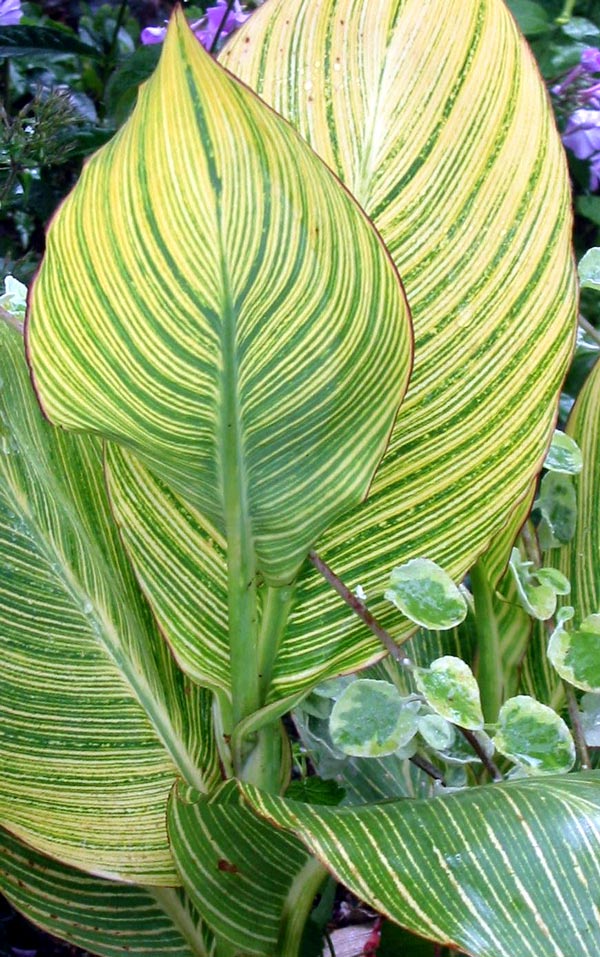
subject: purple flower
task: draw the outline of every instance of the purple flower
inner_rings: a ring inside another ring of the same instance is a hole
[[[148,27],[143,30],[140,37],[142,43],[146,45],[154,44],[163,42],[167,30],[166,26],[162,27]]]
[[[600,185],[600,151],[592,157],[590,165],[590,191],[596,191]]]
[[[235,0],[231,9],[227,12],[228,0],[217,0],[217,5],[206,9],[206,17],[190,24],[192,30],[199,41],[206,49],[210,49],[218,33],[220,39],[223,39],[244,23],[251,13],[243,13],[239,0]],[[146,45],[163,42],[166,32],[166,26],[164,27],[150,27],[143,30],[141,34],[141,42]]]
[[[586,71],[590,73],[596,73],[600,72],[600,50],[596,48],[591,47],[584,50],[581,55],[580,60],[581,65],[584,69]]]
[[[4,26],[11,25],[15,25],[19,23],[22,17],[21,0],[0,0],[0,25]]]
[[[562,138],[564,145],[572,151],[578,159],[588,159],[600,150],[600,110],[577,109],[569,118]]]

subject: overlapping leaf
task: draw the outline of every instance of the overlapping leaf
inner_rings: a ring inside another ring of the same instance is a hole
[[[341,809],[308,806],[274,797],[245,786],[244,792],[255,808],[273,822],[294,832],[360,898],[420,935],[448,944],[477,957],[596,957],[600,944],[600,919],[595,899],[600,878],[600,773],[590,773],[474,788],[432,799]]]
[[[380,239],[357,205],[296,133],[203,52],[180,12],[175,13],[158,69],[142,91],[133,116],[114,139],[89,162],[77,187],[58,213],[48,234],[48,251],[34,286],[28,329],[29,353],[40,398],[51,419],[67,427],[95,430],[133,450],[228,539],[230,563],[238,547],[251,552],[240,574],[250,582],[259,571],[271,585],[290,581],[319,533],[336,517],[363,498],[382,455],[407,382],[411,358],[408,313],[397,273]]]
[[[325,871],[307,853],[304,847],[294,836],[275,828],[249,808],[240,796],[235,783],[229,782],[210,798],[191,803],[174,791],[169,807],[169,831],[174,857],[185,887],[207,922],[217,935],[234,945],[240,953],[266,956],[295,954],[312,900],[325,876]],[[304,901],[304,909],[298,906],[300,898]]]
[[[207,957],[202,930],[182,892],[167,888],[153,890],[94,878],[74,869],[68,868],[26,846],[0,828],[0,888],[3,895],[31,920],[46,931],[103,957],[122,957],[127,953],[142,957]]]
[[[177,772],[201,788],[219,776],[210,729],[210,702],[208,693],[186,687],[169,656],[135,584],[110,516],[103,479],[101,445],[96,439],[64,435],[44,421],[32,393],[19,333],[0,323],[0,565],[2,573],[0,587],[0,820],[8,829],[46,853],[94,873],[156,884],[177,881],[167,843],[165,816],[167,796]]]
[[[338,0],[317,4],[271,0],[232,38],[221,55],[222,62],[292,123],[348,186],[378,227],[404,279],[415,327],[415,367],[407,398],[367,502],[324,535],[318,545],[335,571],[353,587],[360,582],[373,597],[381,595],[390,568],[412,556],[430,557],[460,578],[526,491],[550,440],[558,388],[569,357],[574,327],[574,275],[569,249],[569,202],[565,168],[545,92],[503,2],[486,0],[414,0]],[[300,584],[299,601],[276,670],[277,693],[326,669],[357,667],[377,650],[334,597],[324,598],[322,585],[311,571]],[[398,637],[408,632],[383,605],[372,609]]]

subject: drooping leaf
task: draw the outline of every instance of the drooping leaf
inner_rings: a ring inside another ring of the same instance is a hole
[[[209,949],[204,949],[202,930],[182,892],[171,888],[142,888],[91,877],[37,852],[0,828],[0,889],[5,897],[30,920],[48,932],[102,957],[122,957],[126,953],[156,957],[207,957]]]
[[[350,588],[360,583],[370,597],[369,608],[394,636],[405,637],[411,632],[381,600],[389,567],[426,554],[459,580],[506,522],[507,513],[525,496],[549,443],[560,382],[568,361],[575,327],[574,279],[569,250],[569,203],[565,170],[546,95],[509,14],[501,0],[453,0],[445,5],[443,18],[434,0],[376,3],[348,0],[291,7],[285,0],[269,0],[228,43],[219,59],[296,127],[352,191],[379,229],[403,277],[415,329],[415,366],[408,393],[367,502],[325,533],[316,548]],[[301,580],[296,608],[274,674],[277,695],[326,673],[360,667],[381,650],[310,570]]]
[[[236,946],[244,954],[269,955],[293,952],[292,942],[297,943],[302,934],[304,915],[295,914],[296,896],[309,893],[309,905],[327,874],[294,836],[275,828],[249,808],[240,796],[235,782],[227,782],[211,798],[193,802],[174,791],[169,806],[169,831],[174,858],[185,888],[208,924],[218,936]]]
[[[555,430],[550,447],[544,462],[544,467],[551,471],[568,474],[578,474],[581,470],[583,464],[581,451],[573,438],[562,431]]]
[[[171,661],[138,590],[111,519],[103,479],[101,447],[97,439],[65,435],[44,421],[31,390],[21,335],[0,322],[0,653],[0,823],[41,851],[93,873],[153,884],[176,881],[164,824],[167,796],[177,774],[208,788],[220,774],[213,745],[206,732],[211,727],[209,694],[186,685]]]
[[[450,577],[440,566],[428,559],[413,559],[401,566],[393,569],[390,578],[390,587],[383,596],[395,605],[410,619],[425,628],[445,630],[456,626],[463,621],[467,613],[466,601]]]
[[[478,684],[469,666],[462,660],[453,656],[445,656],[432,662],[428,669],[418,669],[415,674],[415,681],[418,689],[425,697],[430,707],[442,717],[453,723],[472,730],[479,730],[483,728],[483,719]]]
[[[227,540],[230,565],[240,550],[241,575],[251,582],[260,574],[270,585],[286,585],[294,576],[316,538],[336,517],[363,499],[387,442],[407,381],[411,359],[408,313],[398,276],[383,244],[362,211],[297,134],[212,60],[176,11],[156,73],[141,90],[135,112],[116,137],[87,164],[79,184],[61,208],[49,229],[47,252],[33,288],[28,324],[28,350],[41,403],[52,420],[66,427],[96,431],[132,450]]]
[[[563,773],[571,770],[575,762],[575,748],[571,734],[566,724],[554,710],[524,694],[507,700],[499,711],[499,729],[493,739],[496,749],[529,773],[537,775]]]
[[[417,732],[417,714],[419,707],[418,702],[403,700],[394,685],[388,682],[369,679],[359,679],[348,686],[335,703],[330,718],[330,732],[333,744],[344,753],[357,757],[379,757],[393,753],[407,744]]]
[[[243,792],[260,814],[297,834],[320,860],[361,899],[414,932],[479,957],[538,957],[551,954],[562,957],[596,957],[600,944],[600,922],[595,896],[600,876],[600,773],[589,772],[468,789],[427,800],[407,800],[357,808],[316,808],[268,795],[246,785]],[[577,860],[577,879],[572,871]]]
[[[548,31],[552,25],[548,12],[543,5],[532,0],[507,0],[507,5],[515,17],[520,28],[526,36],[530,37],[539,35]]]

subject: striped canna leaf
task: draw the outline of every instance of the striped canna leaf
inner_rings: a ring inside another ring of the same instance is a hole
[[[168,845],[165,818],[168,794],[178,774],[200,788],[209,789],[220,776],[214,748],[209,693],[188,685],[174,666],[135,583],[110,516],[103,478],[101,445],[96,438],[71,436],[54,429],[43,419],[31,390],[20,333],[0,323],[0,569],[0,644],[3,664],[0,674],[0,823],[40,851],[92,873],[150,884],[177,883]]]
[[[414,628],[382,599],[390,569],[412,557],[431,557],[460,580],[491,541],[512,537],[512,514],[526,499],[550,439],[558,390],[570,353],[574,327],[574,280],[569,244],[570,213],[566,173],[545,91],[501,0],[403,0],[330,0],[323,4],[269,0],[228,43],[220,59],[290,121],[358,198],[382,234],[405,280],[415,327],[415,365],[410,388],[368,499],[325,531],[316,546],[350,587],[364,586],[371,610],[400,641]],[[198,512],[124,450],[108,457],[113,504],[139,577],[179,661],[195,679],[223,688],[228,684],[225,543]],[[344,670],[360,668],[382,653],[374,640],[307,565],[301,572],[290,620],[264,693],[274,702]],[[183,613],[172,600],[182,576],[190,584]],[[206,622],[200,641],[197,622]],[[502,78],[490,87],[490,74]]]
[[[272,796],[245,785],[240,786],[253,807],[276,825],[292,831],[356,895],[413,932],[451,946],[476,957],[596,957],[600,944],[600,919],[594,895],[600,876],[600,772],[591,772],[530,781],[526,780],[474,788],[426,800],[406,800],[369,806],[335,809],[306,805]]]
[[[98,432],[134,451],[227,541],[230,579],[238,590],[258,578],[276,587],[292,581],[314,540],[337,516],[363,499],[384,451],[407,381],[411,361],[410,320],[397,272],[380,238],[355,202],[296,133],[220,67],[200,47],[180,11],[175,12],[157,72],[143,88],[134,115],[116,137],[87,164],[81,180],[50,226],[47,253],[34,285],[26,338],[36,386],[48,417],[66,427]]]
[[[128,953],[140,957],[209,957],[210,941],[181,890],[170,888],[144,888],[102,880],[65,866],[27,846],[0,828],[0,889],[5,897],[32,921],[46,931],[102,957],[121,957]]]
[[[231,946],[225,953],[270,957],[297,954],[306,919],[319,888],[326,876],[326,870],[309,855],[301,842],[289,833],[278,829],[255,813],[242,798],[235,782],[229,781],[209,798],[189,800],[187,795],[175,788],[169,804],[169,834],[174,858],[185,888],[205,920],[219,939],[227,941]]]
[[[565,605],[572,605],[575,610],[574,621],[567,626],[569,630],[579,626],[584,619],[600,610],[600,363],[597,363],[588,377],[568,419],[567,432],[578,442],[583,458],[583,468],[579,475],[573,477],[577,496],[577,517],[575,535],[569,543],[544,554],[543,563],[554,567],[563,572],[571,582],[571,594],[560,601]]]
[[[370,608],[400,640],[411,628],[380,601],[390,568],[414,556],[427,556],[460,579],[503,525],[541,464],[551,435],[560,384],[570,356],[575,326],[575,280],[570,248],[570,202],[566,171],[548,100],[534,64],[502,0],[330,0],[320,3],[271,0],[238,31],[219,56],[222,62],[295,126],[356,197],[381,233],[403,278],[413,318],[416,359],[410,387],[390,443],[367,500],[325,532],[317,546],[332,567],[353,588],[359,582],[373,598]],[[336,670],[357,668],[378,653],[377,647],[332,594],[328,597],[313,571],[306,571],[298,590],[298,602],[275,669],[273,697]]]

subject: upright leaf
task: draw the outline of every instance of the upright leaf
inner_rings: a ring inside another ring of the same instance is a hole
[[[206,733],[211,727],[209,694],[185,686],[163,644],[133,578],[109,512],[103,478],[101,446],[96,439],[65,435],[44,421],[31,390],[20,334],[0,323],[0,651],[0,823],[38,849],[92,873],[153,884],[176,882],[166,836],[165,812],[168,793],[178,773],[200,787],[210,787],[219,773],[211,739]]]
[[[371,806],[335,809],[305,805],[262,793],[246,785],[243,790],[253,807],[275,823],[296,833],[322,862],[362,900],[417,933],[480,957],[596,957],[600,944],[600,918],[596,902],[600,870],[600,772],[587,773],[473,788],[427,800],[406,800]]]
[[[390,568],[413,557],[428,556],[460,579],[504,523],[540,466],[551,436],[559,387],[570,355],[575,325],[575,282],[570,248],[570,202],[566,170],[546,93],[531,59],[502,0],[377,0],[331,0],[321,3],[270,0],[234,36],[220,55],[221,61],[293,124],[350,189],[376,224],[402,275],[413,316],[415,335],[415,367],[406,399],[367,502],[331,527],[317,544],[333,569],[351,585],[359,582],[374,599],[369,607],[394,635],[405,637],[411,628],[380,602]],[[357,668],[380,650],[334,595],[328,597],[312,569],[302,579],[294,615],[275,670],[276,694],[329,670]]]
[[[575,439],[581,450],[583,461],[582,471],[573,480],[576,492],[577,516],[574,536],[569,543],[558,549],[551,549],[544,557],[544,563],[552,565],[565,574],[571,583],[571,594],[563,601],[575,609],[573,628],[577,629],[588,616],[597,614],[600,608],[600,364],[596,364],[589,376],[573,408],[566,431]]]
[[[89,162],[79,183],[50,226],[46,256],[34,286],[28,326],[28,349],[40,398],[50,419],[68,428],[94,430],[132,450],[228,540],[230,568],[235,559],[245,586],[259,574],[272,586],[292,580],[315,539],[336,517],[363,499],[385,448],[407,381],[411,357],[408,314],[398,276],[378,235],[353,200],[295,132],[202,51],[180,10],[175,14],[157,71],[142,90],[133,116],[114,139]]]

